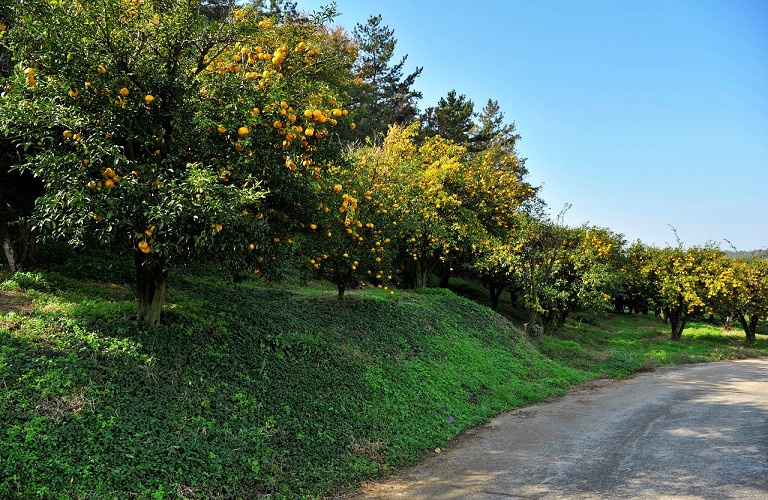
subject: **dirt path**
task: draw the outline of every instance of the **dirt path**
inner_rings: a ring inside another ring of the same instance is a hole
[[[390,481],[366,485],[360,498],[399,499],[480,499],[533,498],[609,498],[768,499],[768,358],[666,368],[625,381],[600,380],[579,387],[561,399],[525,408],[495,418],[484,426],[467,432],[442,452],[407,470]]]

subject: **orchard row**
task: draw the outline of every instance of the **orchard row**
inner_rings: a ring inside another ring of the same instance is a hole
[[[135,259],[138,319],[158,324],[169,272],[175,266],[202,260],[218,260],[238,276],[255,275],[271,280],[289,268],[300,267],[337,285],[340,299],[348,287],[368,283],[395,293],[396,288],[424,286],[432,274],[470,273],[488,285],[494,306],[507,289],[545,330],[562,322],[571,310],[596,310],[625,300],[632,308],[657,309],[670,321],[675,339],[691,315],[709,311],[740,316],[749,325],[765,317],[765,261],[731,262],[715,249],[657,249],[626,245],[621,236],[602,228],[569,228],[543,217],[537,189],[524,180],[527,172],[514,147],[518,137],[493,100],[478,114],[469,101],[453,92],[418,117],[414,102],[421,95],[410,88],[420,70],[403,78],[402,64],[388,65],[395,42],[377,17],[351,34],[332,24],[332,11],[308,16],[291,9],[266,12],[260,2],[232,8],[228,3],[106,0],[98,3],[32,0],[21,3],[4,1],[0,44],[14,65],[0,82],[0,125],[20,157],[17,167],[34,172],[45,184],[46,193],[37,200],[34,220],[40,235],[80,246],[100,246],[116,253],[131,253]]]

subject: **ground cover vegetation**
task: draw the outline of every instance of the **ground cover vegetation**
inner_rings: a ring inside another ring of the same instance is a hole
[[[491,309],[438,287],[389,294],[374,287],[350,291],[340,304],[332,284],[291,282],[268,286],[253,280],[237,283],[222,280],[217,268],[178,269],[171,274],[163,325],[156,327],[132,320],[136,307],[129,284],[133,270],[130,258],[118,262],[104,255],[79,255],[43,246],[41,252],[60,256],[43,269],[6,273],[1,281],[0,324],[0,496],[11,497],[269,498],[318,497],[336,493],[431,453],[464,429],[502,411],[563,394],[571,385],[601,376],[624,377],[667,364],[722,360],[764,355],[768,352],[763,328],[754,343],[746,343],[743,336],[706,323],[693,323],[680,341],[669,340],[665,325],[651,315],[576,316],[553,334],[531,339]],[[458,292],[482,291],[482,284],[454,279]],[[101,281],[107,276],[124,282]]]
[[[0,496],[181,496],[226,497],[320,495],[415,458],[491,414],[562,392],[571,384],[601,375],[624,376],[662,364],[736,358],[764,353],[765,322],[768,317],[768,261],[763,253],[726,253],[716,245],[660,248],[626,240],[607,227],[569,227],[549,215],[515,146],[521,137],[492,98],[476,113],[473,102],[455,89],[422,112],[417,108],[419,67],[406,72],[407,56],[393,62],[397,39],[378,15],[348,31],[334,24],[334,7],[310,15],[293,2],[117,0],[86,2],[0,0],[0,241],[5,256],[0,301],[0,384],[4,387]]]

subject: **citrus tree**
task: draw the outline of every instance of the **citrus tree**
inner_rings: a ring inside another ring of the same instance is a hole
[[[405,127],[393,125],[381,146],[369,146],[358,151],[358,158],[375,170],[380,194],[378,202],[380,210],[391,218],[391,225],[397,236],[397,247],[401,255],[399,266],[415,289],[423,287],[434,269],[455,246],[465,224],[460,223],[460,201],[447,187],[448,183],[460,173],[462,166],[460,159],[465,149],[438,137],[428,138],[420,145],[416,140],[420,127],[418,122]]]
[[[717,268],[712,266],[712,262],[720,258],[723,254],[721,250],[708,246],[685,249],[680,246],[663,248],[649,247],[641,271],[648,281],[653,284],[653,301],[671,328],[671,340],[681,340],[684,328],[691,319],[710,310],[713,288],[718,282]]]
[[[504,291],[511,291],[514,297],[518,292],[520,282],[517,272],[520,264],[515,251],[515,246],[512,238],[503,238],[491,237],[482,241],[480,245],[475,247],[472,264],[474,272],[484,286],[488,288],[492,311],[498,309],[500,298]]]
[[[339,300],[343,299],[346,288],[365,282],[387,289],[393,278],[392,263],[395,252],[393,248],[392,213],[384,206],[388,187],[381,183],[375,168],[367,162],[367,157],[360,150],[344,160],[323,169],[316,167],[313,176],[316,182],[316,203],[308,217],[308,223],[304,225],[303,240],[305,257],[316,276],[328,279],[337,286]]]
[[[626,307],[630,313],[642,313],[647,314],[653,304],[654,290],[653,276],[642,271],[648,259],[649,250],[647,246],[638,240],[627,246],[619,257],[620,261],[618,287],[613,299],[615,312],[623,312]]]
[[[755,342],[756,329],[760,320],[766,321],[768,317],[768,258],[753,256],[746,261],[734,259],[736,287],[736,315],[745,332],[747,342]]]
[[[0,124],[9,137],[28,152],[26,166],[45,181],[47,192],[38,202],[38,225],[46,236],[65,239],[74,245],[97,245],[133,254],[136,268],[137,318],[157,325],[170,269],[177,264],[202,258],[216,259],[239,269],[267,272],[282,231],[289,229],[290,214],[311,191],[305,174],[317,160],[338,155],[324,138],[348,119],[341,104],[343,83],[354,56],[342,50],[323,51],[335,39],[321,18],[296,22],[263,17],[256,3],[212,17],[201,1],[111,0],[96,2],[34,0],[9,3],[15,22],[1,40],[17,62],[12,75],[4,80],[0,107]]]
[[[457,264],[470,264],[489,291],[492,309],[497,309],[499,297],[506,290],[511,290],[519,281],[515,275],[515,255],[513,242],[515,238],[516,224],[523,206],[536,195],[537,189],[524,181],[526,172],[514,149],[514,141],[489,141],[486,149],[475,153],[467,160],[458,183],[454,184],[453,188],[461,199],[462,210],[471,212],[476,221],[473,229],[469,227],[465,228],[468,233],[460,242],[459,250],[451,254],[454,268]]]
[[[521,295],[529,316],[531,326],[540,324],[545,332],[562,325],[569,314],[576,311],[601,311],[608,305],[617,288],[620,270],[620,258],[624,242],[622,236],[604,228],[582,226],[576,229],[563,225],[560,216],[556,222],[523,214],[518,217],[518,227],[514,234],[513,245],[515,273],[521,286]]]

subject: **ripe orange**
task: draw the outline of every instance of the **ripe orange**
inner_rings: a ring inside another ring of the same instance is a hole
[[[154,96],[148,94],[148,95],[145,96],[145,101],[147,104],[151,104],[154,100],[155,99]]]
[[[123,96],[128,96],[130,93],[129,89],[128,89],[124,87],[122,89],[121,87],[120,94]]]
[[[226,128],[223,124],[219,124],[217,128],[217,130],[220,134],[224,134],[226,132]]]

